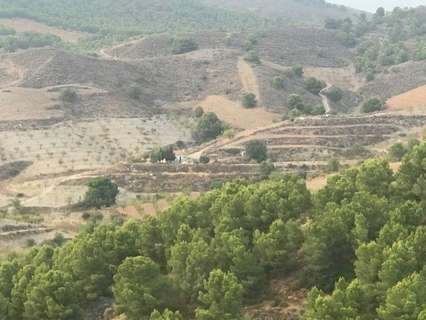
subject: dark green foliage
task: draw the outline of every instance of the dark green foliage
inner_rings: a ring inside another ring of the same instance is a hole
[[[160,161],[172,162],[176,160],[176,157],[173,146],[168,146],[164,147],[161,147],[153,150],[150,155],[150,159],[152,163],[162,162]]]
[[[327,172],[336,172],[340,170],[341,165],[338,159],[332,159],[327,162],[327,169],[326,167]]]
[[[262,178],[266,179],[267,178],[274,172],[276,168],[275,167],[272,161],[268,160],[267,161],[263,161],[260,165],[260,171]]]
[[[262,291],[271,279],[285,279],[295,271],[308,287],[318,287],[311,290],[303,317],[307,320],[354,319],[371,320],[425,319],[426,257],[426,213],[426,142],[413,142],[398,172],[394,174],[385,160],[372,159],[329,178],[327,186],[312,196],[307,189],[305,181],[296,176],[281,176],[274,179],[252,184],[242,181],[234,181],[194,199],[183,197],[176,200],[169,209],[154,217],[119,224],[89,225],[78,236],[59,247],[35,247],[22,255],[5,258],[0,264],[0,318],[7,320],[45,319],[82,320],[93,305],[107,297],[113,298],[119,312],[125,312],[129,320],[240,319],[242,306],[259,300]]]
[[[202,107],[198,106],[200,107],[197,107],[194,111],[194,117],[196,118],[200,118],[204,115],[204,111]]]
[[[385,105],[384,106],[384,102],[381,99],[377,98],[372,98],[368,100],[362,105],[362,112],[367,113],[375,112],[383,110]]]
[[[173,41],[172,50],[173,54],[182,54],[197,50],[198,48],[198,44],[192,39],[183,38],[178,38]]]
[[[0,48],[1,48],[9,52],[14,52],[19,49],[37,48],[41,47],[50,46],[55,46],[59,47],[62,46],[62,42],[60,38],[54,35],[48,34],[43,34],[32,32],[27,32],[16,34],[9,30],[8,29],[0,29],[0,33],[3,30],[3,34],[9,32],[10,34],[6,36],[3,36],[0,34]]]
[[[162,313],[158,312],[160,311],[155,310],[151,315],[149,319],[150,320],[184,320],[180,313],[178,311],[174,312],[171,311],[167,309]]]
[[[139,101],[141,100],[143,96],[143,92],[141,88],[138,86],[131,86],[128,90],[128,94],[129,98],[133,99],[134,100]]]
[[[391,146],[389,150],[389,154],[391,158],[391,159],[395,160],[400,161],[408,151],[405,146],[401,143],[396,143]]]
[[[277,90],[280,90],[284,88],[284,80],[281,76],[277,76],[273,78],[272,83],[272,87]]]
[[[290,111],[288,115],[292,118],[303,115],[303,114],[316,115],[320,115],[325,113],[325,109],[323,105],[314,106],[308,105],[305,104],[302,97],[296,94],[292,94],[288,96],[287,103],[290,110]]]
[[[75,103],[78,99],[79,98],[77,93],[74,89],[70,88],[67,88],[61,92],[60,97],[61,101],[65,103]]]
[[[326,83],[325,82],[312,77],[305,80],[305,88],[309,91],[314,94],[319,94],[321,90],[325,88],[326,87]]]
[[[198,121],[195,128],[192,133],[194,140],[200,143],[215,139],[224,132],[224,125],[220,119],[219,119],[215,113],[210,112],[202,115],[202,117]]]
[[[84,204],[89,207],[101,208],[102,207],[108,207],[114,205],[118,194],[119,193],[118,186],[109,179],[107,178],[100,177],[94,179],[88,183],[88,190],[85,195]]]
[[[294,94],[288,96],[287,102],[289,109],[295,109],[300,110],[304,108],[303,98],[300,95]]]
[[[257,101],[256,95],[252,93],[247,93],[245,94],[244,94],[242,99],[242,103],[245,108],[252,108],[256,107],[258,102]]]
[[[204,292],[200,292],[199,299],[203,306],[196,309],[196,320],[211,320],[215,319],[232,320],[236,320],[240,319],[240,309],[242,304],[243,286],[238,282],[238,278],[232,273],[225,273],[220,270],[213,270],[204,284]]]
[[[210,162],[210,158],[207,156],[204,155],[200,156],[199,162],[203,164],[208,164]]]
[[[165,302],[173,300],[169,295],[171,292],[171,281],[165,276],[161,274],[160,267],[149,258],[140,256],[127,258],[119,267],[114,277],[114,283],[113,290],[117,305],[118,311],[126,314],[129,320],[139,320],[144,315],[151,315],[156,309],[165,307]]]
[[[329,90],[328,89],[325,93],[326,96],[333,102],[339,102],[343,97],[343,92],[340,88],[332,86]]]
[[[268,155],[267,154],[267,146],[265,142],[266,141],[258,140],[251,140],[253,141],[248,142],[245,148],[246,156],[250,159],[254,160],[260,163],[266,160],[267,160]]]
[[[244,57],[245,60],[250,63],[256,65],[260,65],[261,63],[261,61],[258,55],[254,52],[253,51],[248,51]]]
[[[302,77],[304,73],[303,67],[299,65],[294,65],[296,66],[292,66],[291,71],[292,69],[293,74],[298,77]]]
[[[380,8],[377,8],[375,15],[380,18],[386,17],[385,16],[385,9],[382,7],[378,7]]]

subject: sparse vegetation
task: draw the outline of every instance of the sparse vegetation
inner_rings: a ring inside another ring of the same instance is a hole
[[[261,61],[259,57],[255,52],[251,51],[249,51],[244,57],[245,61],[247,61],[249,63],[256,65],[260,65],[261,63]]]
[[[63,45],[61,39],[55,35],[47,34],[42,34],[34,32],[27,32],[16,34],[12,30],[8,29],[0,28],[0,49],[3,49],[8,52],[14,52],[19,49],[37,48],[49,46],[55,46],[60,47]],[[10,33],[6,35],[5,33]]]
[[[172,50],[173,54],[182,54],[197,50],[198,49],[198,45],[195,41],[195,40],[187,38],[175,38],[173,42],[173,48]]]

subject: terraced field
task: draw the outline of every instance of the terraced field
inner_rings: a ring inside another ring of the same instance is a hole
[[[349,159],[371,155],[375,148],[366,149],[382,142],[408,134],[412,129],[424,126],[426,122],[426,116],[395,115],[383,113],[371,116],[323,117],[298,119],[293,122],[288,121],[252,131],[243,132],[232,139],[219,141],[193,153],[198,156],[204,154],[221,162],[236,163],[244,162],[244,147],[248,141],[257,139],[266,141],[271,159],[275,162],[326,161],[332,158]]]
[[[108,166],[136,157],[140,157],[142,153],[157,145],[171,144],[179,140],[188,140],[188,133],[186,129],[178,126],[174,126],[162,116],[150,118],[135,118],[131,119],[123,118],[95,119],[75,123],[71,121],[43,127],[38,122],[38,127],[31,129],[27,125],[25,130],[18,125],[15,129],[8,121],[9,128],[0,129],[0,165],[15,161],[29,161],[34,164],[26,169],[21,178],[25,178],[60,172],[71,172],[86,169],[90,169]]]

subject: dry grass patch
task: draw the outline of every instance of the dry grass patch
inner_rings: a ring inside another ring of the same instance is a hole
[[[402,110],[414,108],[420,108],[424,107],[426,111],[426,85],[417,88],[404,93],[393,97],[387,101],[387,104],[391,110]]]
[[[2,120],[5,121],[21,120],[36,119],[45,119],[58,117],[62,117],[63,115],[62,111],[55,107],[55,100],[58,94],[36,89],[14,87],[12,88],[5,88],[0,90],[0,109],[2,112]]]

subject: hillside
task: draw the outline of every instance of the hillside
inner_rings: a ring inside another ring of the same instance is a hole
[[[23,254],[11,256],[0,263],[0,314],[4,320],[13,320],[23,316],[29,319],[79,320],[118,317],[130,320],[185,319],[257,319],[262,318],[315,320],[372,318],[377,319],[422,319],[424,315],[425,249],[426,241],[424,201],[419,184],[424,183],[426,146],[424,141],[412,146],[396,173],[392,171],[389,163],[381,159],[371,159],[331,177],[325,187],[313,194],[307,189],[305,180],[299,176],[279,175],[258,183],[235,181],[193,198],[189,196],[182,197],[156,216],[123,222],[115,215],[113,222],[96,225],[93,221],[71,241],[60,236]],[[50,229],[45,226],[4,224],[0,224],[0,241],[24,232],[36,234]]]
[[[33,0],[0,1],[0,240],[0,320],[415,320],[425,320],[425,247],[426,115],[426,11],[424,7],[366,14],[319,0],[169,0]]]
[[[50,0],[46,1],[37,0],[28,2],[24,0],[12,1],[0,0],[0,18],[23,18],[30,19],[65,29],[90,33],[92,37],[81,37],[82,41],[80,45],[86,48],[98,47],[104,43],[125,39],[132,36],[168,32],[221,31],[236,31],[259,30],[271,27],[291,24],[304,25],[322,25],[326,18],[354,16],[356,12],[346,8],[331,5],[321,1],[313,2],[302,2],[293,0],[261,2],[228,2],[205,0],[201,1],[183,0],[161,1],[157,0],[111,1],[88,1],[76,0],[71,2],[63,0],[55,1]],[[5,21],[9,27],[13,27],[13,23]]]
[[[299,25],[323,25],[326,19],[331,18],[353,18],[362,12],[344,6],[331,4],[323,0],[237,0],[206,0],[210,3],[225,8],[247,11],[262,17],[276,19],[280,25],[286,25],[290,24]]]

